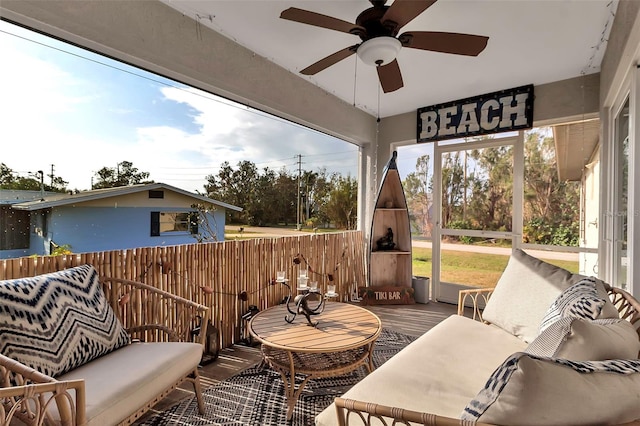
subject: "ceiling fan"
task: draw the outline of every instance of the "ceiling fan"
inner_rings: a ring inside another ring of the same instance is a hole
[[[303,75],[313,75],[356,53],[365,63],[376,66],[381,86],[385,93],[392,92],[403,87],[402,75],[396,57],[401,47],[470,56],[477,56],[485,49],[489,38],[485,36],[445,32],[425,31],[414,31],[398,34],[400,29],[436,2],[438,0],[396,0],[389,6],[384,5],[388,0],[369,0],[373,6],[360,13],[356,19],[355,24],[336,18],[307,10],[291,7],[281,13],[280,18],[337,31],[353,34],[361,38],[362,42],[342,49],[320,60],[300,71]]]

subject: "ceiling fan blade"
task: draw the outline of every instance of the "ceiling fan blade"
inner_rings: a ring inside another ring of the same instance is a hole
[[[384,93],[392,92],[399,89],[403,87],[403,81],[401,72],[397,60],[393,60],[393,61],[385,65],[376,67],[378,74],[379,79]]]
[[[443,32],[415,31],[417,32],[408,32],[401,34],[398,38],[404,47],[454,54],[470,56],[477,56],[484,50],[490,37],[476,35],[455,33]]]
[[[356,52],[358,45],[353,45],[336,52],[322,59],[300,71],[303,75],[313,75],[325,69],[350,56]]]
[[[293,7],[291,7],[281,12],[280,18],[315,26],[334,30],[347,33],[354,33],[354,31],[365,31],[363,27],[340,19],[314,12]]]
[[[386,20],[396,24],[395,30],[397,31],[419,15],[438,0],[395,0],[389,7],[380,21],[384,24]]]

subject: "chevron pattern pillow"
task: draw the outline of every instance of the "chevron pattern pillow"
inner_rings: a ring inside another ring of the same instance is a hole
[[[105,298],[95,268],[90,265],[84,265],[57,272],[28,278],[0,281],[0,353],[53,377],[60,375],[108,353],[129,343],[129,337]]]
[[[580,318],[590,320],[595,320],[599,317],[606,302],[606,300],[600,297],[597,288],[595,278],[590,277],[582,280],[563,291],[551,305],[542,320],[539,328],[540,334],[552,324],[562,318],[569,317]]]

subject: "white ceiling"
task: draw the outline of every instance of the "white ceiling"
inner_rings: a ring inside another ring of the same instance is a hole
[[[243,0],[161,0],[167,4],[251,50],[374,116],[385,117],[413,111],[421,107],[528,84],[537,85],[598,72],[617,1],[603,0],[439,0],[399,31],[446,31],[489,36],[488,46],[477,58],[404,48],[397,55],[405,86],[397,91],[385,94],[380,90],[376,71],[352,56],[312,76],[301,76],[300,70],[334,52],[361,41],[357,36],[286,20],[278,18],[282,10],[292,7],[309,10],[352,22],[360,12],[372,5],[366,0],[317,1]]]

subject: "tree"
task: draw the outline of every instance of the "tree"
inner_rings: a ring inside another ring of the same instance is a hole
[[[268,168],[263,169],[263,173],[258,175],[255,188],[256,196],[249,208],[251,212],[249,224],[261,226],[260,225],[278,222],[281,212],[279,211],[277,202],[281,198],[275,184],[277,177],[276,172]]]
[[[27,177],[20,176],[4,163],[0,163],[0,189],[27,190],[32,190],[34,191],[41,190],[52,192],[66,192],[66,185],[69,183],[60,177],[55,177],[53,181],[53,185],[48,185],[46,184],[34,175]]]
[[[277,194],[278,194],[274,202],[279,213],[278,216],[278,223],[283,222],[286,226],[290,223],[295,223],[297,219],[296,211],[297,207],[298,185],[298,177],[290,175],[284,167],[279,172],[277,177],[274,183]]]
[[[190,206],[196,211],[191,214],[189,219],[191,229],[197,229],[197,232],[191,233],[198,242],[215,242],[219,241],[217,230],[217,223],[215,219],[215,212],[218,208],[216,206],[210,203],[195,203]]]
[[[462,219],[462,208],[463,192],[465,184],[464,179],[464,172],[459,152],[453,153],[446,153],[442,156],[443,162],[441,171],[442,175],[442,224],[444,228],[448,227],[450,222]]]
[[[118,187],[140,184],[154,183],[151,181],[147,180],[150,174],[147,172],[140,172],[137,168],[133,167],[133,163],[128,161],[122,161],[114,168],[104,167],[95,173],[97,180],[93,185],[92,189],[97,189]]]
[[[6,189],[10,187],[14,182],[15,178],[13,170],[8,167],[5,163],[0,163],[0,187]]]
[[[332,189],[329,194],[329,199],[322,208],[327,218],[339,228],[344,229],[355,229],[357,222],[357,183],[356,179],[350,176],[344,177],[338,174],[333,174],[331,179],[332,185]]]
[[[317,226],[321,223],[332,223],[341,228],[354,229],[357,210],[357,182],[350,177],[343,178],[337,173],[328,178],[323,168],[316,172],[304,171],[299,179],[297,173],[293,174],[283,168],[277,172],[266,167],[260,172],[250,161],[240,161],[234,169],[228,162],[223,162],[217,175],[208,175],[204,196],[244,208],[242,213],[230,212],[228,218],[229,222],[241,223],[260,226],[283,223],[287,225],[297,222],[298,195],[300,198],[304,221],[309,226]]]
[[[217,175],[208,175],[205,190],[208,197],[222,201],[243,208],[243,212],[233,212],[229,211],[228,219],[232,222],[247,223],[254,223],[255,219],[252,215],[252,208],[255,207],[256,199],[256,186],[259,173],[254,163],[245,160],[238,162],[236,171],[225,161],[222,165]]]
[[[534,131],[526,133],[525,146],[524,211],[524,238],[527,242],[543,244],[578,245],[579,241],[579,226],[580,182],[559,181],[556,158],[554,139],[539,132]]]
[[[432,179],[429,171],[430,159],[430,155],[423,155],[418,158],[416,162],[416,172],[409,173],[403,182],[403,186],[410,214],[410,218],[412,226],[419,235],[430,237],[433,225],[431,214],[432,203],[430,190]]]
[[[471,194],[469,204],[469,213],[468,217],[473,223],[473,227],[478,229],[510,231],[512,227],[513,175],[513,150],[511,146],[498,146],[472,150],[469,155],[475,166],[474,172],[467,176],[471,186]]]
[[[66,192],[67,188],[67,186],[69,182],[64,180],[62,177],[58,176],[54,176],[52,180],[52,185],[48,187],[50,191],[59,192]],[[47,185],[45,185],[45,190],[47,187]]]

